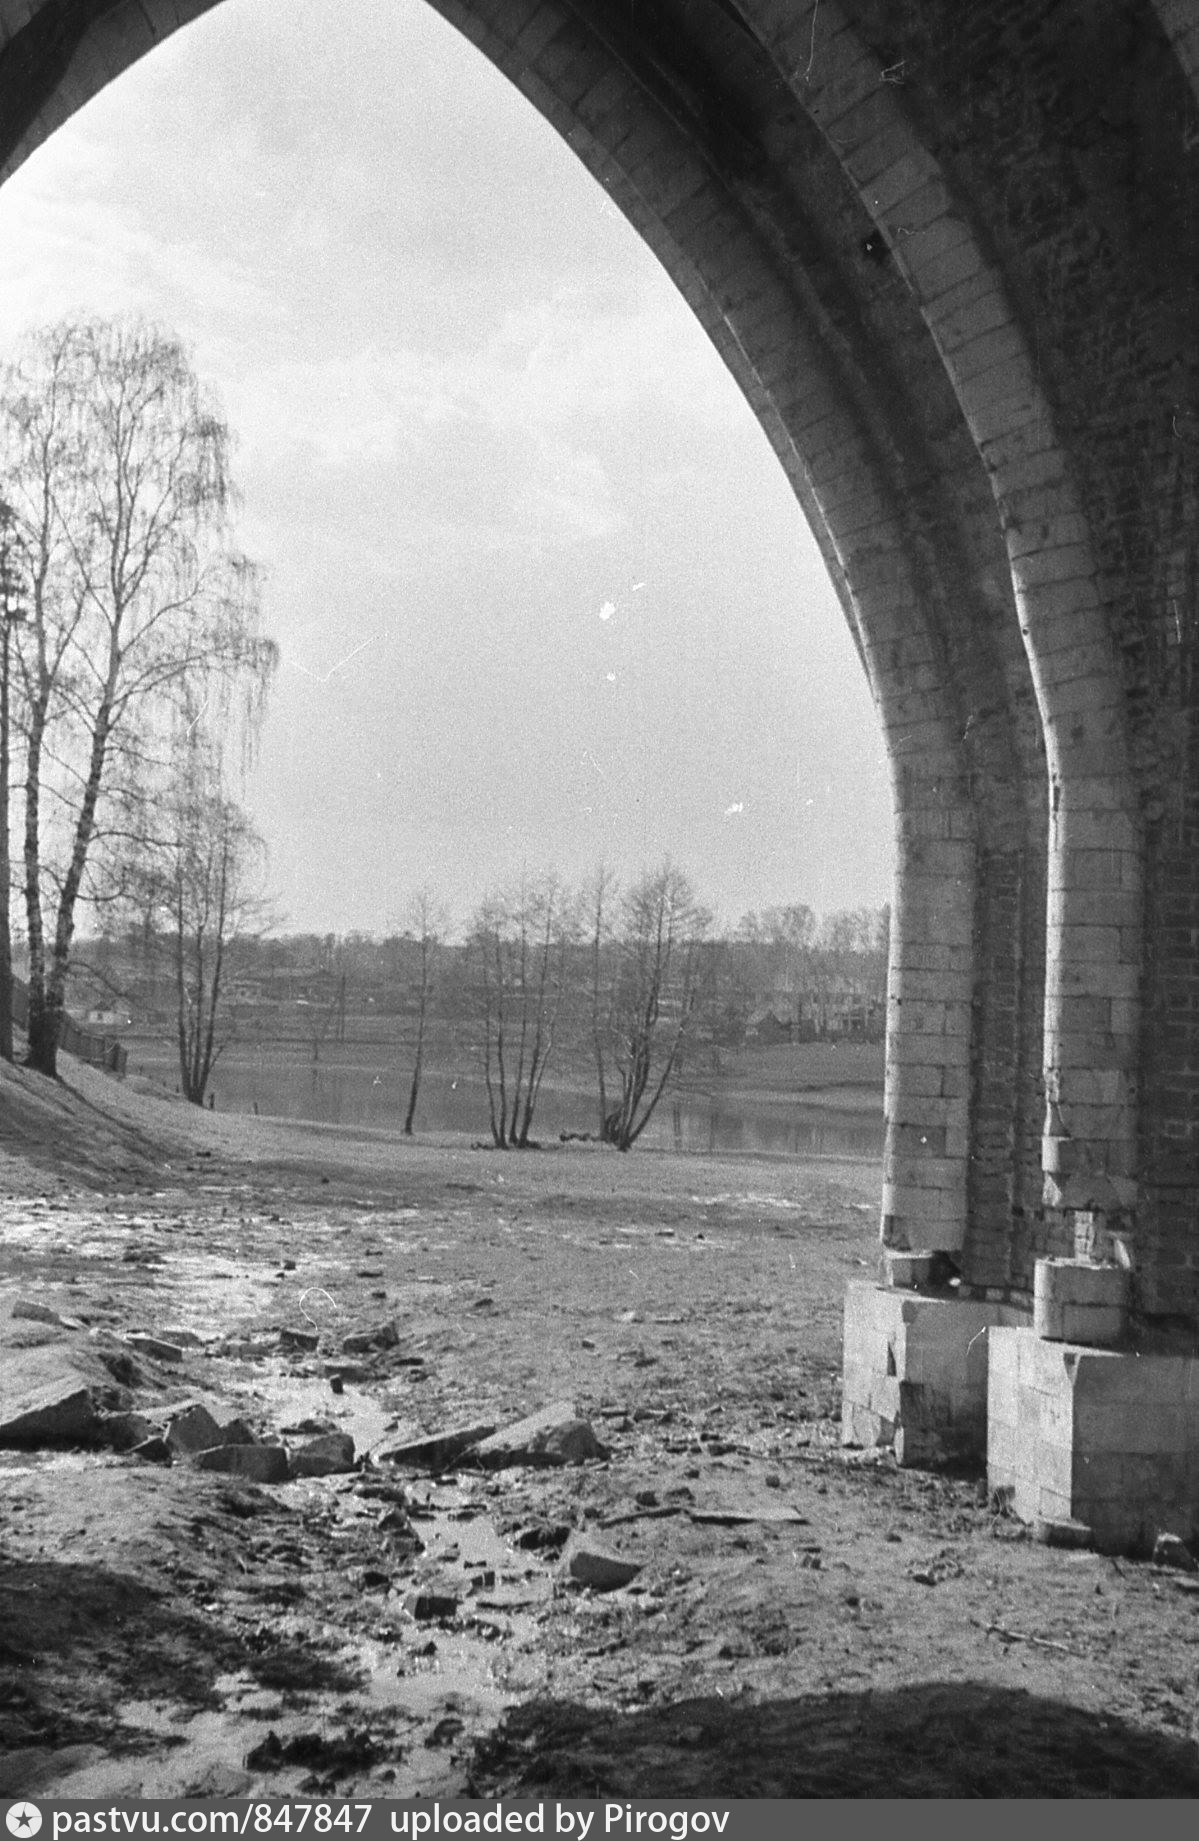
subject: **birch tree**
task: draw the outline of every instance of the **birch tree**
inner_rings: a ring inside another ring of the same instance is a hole
[[[115,777],[130,783],[155,771],[182,707],[216,708],[240,696],[248,713],[260,709],[276,663],[276,649],[262,634],[258,571],[235,549],[231,534],[230,432],[176,337],[139,321],[79,319],[33,333],[0,377],[0,466],[29,561],[28,617],[18,644],[25,754],[23,871],[29,974],[28,1063],[54,1076],[72,941],[93,849],[103,831],[106,795]]]
[[[500,1149],[529,1149],[533,1119],[568,992],[569,955],[575,933],[573,905],[559,878],[551,872],[533,880],[523,878],[515,890],[488,896],[476,913],[471,943],[478,970],[477,990],[483,1028],[482,1061],[493,1143]]]
[[[656,870],[643,874],[626,893],[620,905],[607,1015],[595,1031],[602,1092],[614,1095],[603,1119],[603,1138],[622,1151],[629,1151],[643,1133],[675,1073],[696,1020],[702,990],[703,946],[712,918],[699,903],[689,877],[667,861]],[[597,904],[596,939],[602,923],[602,904]]]
[[[413,897],[409,907],[410,932],[417,942],[419,951],[419,973],[417,1027],[408,1097],[403,1130],[405,1136],[412,1137],[422,1073],[428,1009],[436,963],[448,924],[448,913],[426,886]]]

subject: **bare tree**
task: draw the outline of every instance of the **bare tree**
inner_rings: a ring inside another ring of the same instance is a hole
[[[657,870],[643,874],[622,899],[608,1014],[600,1034],[602,1062],[606,1055],[613,1063],[619,1096],[604,1114],[604,1139],[627,1152],[643,1133],[680,1062],[684,1046],[695,1021],[704,966],[701,949],[712,919],[700,903],[687,875],[666,860]]]
[[[167,887],[176,997],[176,1030],[181,1086],[185,1098],[195,1105],[203,1105],[215,1065],[227,1042],[228,1019],[224,980],[228,949],[251,927],[261,927],[266,920],[260,893],[266,846],[245,815],[217,785],[200,783],[182,790],[174,814],[173,837],[168,847],[169,879]]]
[[[228,793],[221,744],[207,735],[198,713],[179,726],[169,771],[148,790],[128,790],[122,804],[123,824],[105,856],[114,901],[135,918],[150,957],[162,954],[169,963],[181,1092],[192,1104],[204,1104],[214,1068],[230,1037],[232,1019],[226,995],[226,967],[231,948],[264,932],[272,917],[262,893],[267,848],[248,818]]]
[[[605,1137],[608,1114],[605,1039],[611,1011],[611,994],[607,988],[606,969],[611,956],[612,932],[612,907],[617,891],[616,877],[607,864],[600,863],[583,896],[590,924],[590,1015],[592,1046],[596,1069],[600,1132]]]
[[[12,879],[10,845],[10,791],[12,724],[11,691],[12,633],[14,624],[25,618],[23,571],[24,556],[11,506],[0,499],[0,695],[0,1059],[14,1061],[13,966],[11,916]]]
[[[557,875],[549,872],[533,880],[524,877],[514,891],[490,895],[476,913],[471,942],[479,970],[478,996],[483,1020],[482,1060],[492,1137],[497,1149],[528,1148],[533,1120],[567,990],[570,946],[575,932],[572,905]]]
[[[54,1075],[72,939],[92,849],[103,828],[103,803],[118,760],[127,782],[158,767],[182,704],[214,707],[237,691],[259,708],[276,663],[276,649],[261,633],[257,573],[229,543],[229,433],[175,337],[138,322],[76,320],[33,334],[0,378],[0,450],[11,502],[29,558],[29,615],[18,646],[25,731],[24,887],[29,961],[29,1065]]]
[[[403,1131],[405,1136],[412,1136],[422,1072],[428,1006],[436,960],[448,923],[447,910],[435,898],[429,888],[425,886],[413,897],[409,907],[409,930],[417,942],[419,951],[419,975],[417,1029],[412,1072]]]

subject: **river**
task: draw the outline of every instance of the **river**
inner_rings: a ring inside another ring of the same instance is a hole
[[[772,1155],[880,1158],[883,1135],[881,1093],[875,1109],[855,1094],[846,1104],[748,1096],[715,1099],[689,1093],[665,1096],[639,1143],[686,1152],[743,1152]],[[353,1058],[335,1059],[327,1051],[316,1065],[287,1049],[236,1048],[219,1061],[210,1088],[218,1110],[337,1124],[397,1128],[403,1123],[410,1075],[407,1066],[359,1051]],[[418,1132],[461,1132],[489,1138],[487,1095],[480,1079],[431,1073],[422,1082],[415,1124]],[[596,1127],[594,1096],[589,1092],[546,1084],[540,1095],[533,1136],[552,1141],[564,1132],[592,1132]],[[130,1044],[129,1070],[174,1093],[179,1085],[168,1044],[135,1041]]]

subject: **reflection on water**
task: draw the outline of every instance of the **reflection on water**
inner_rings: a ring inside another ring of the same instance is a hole
[[[881,1157],[883,1131],[880,1094],[878,1111],[851,1112],[801,1102],[710,1101],[699,1096],[663,1100],[639,1143],[685,1152],[740,1152],[810,1156]],[[228,1056],[219,1063],[212,1086],[217,1109],[343,1125],[367,1125],[395,1129],[403,1123],[410,1071],[398,1064],[325,1061],[314,1065],[257,1050]],[[421,1085],[416,1131],[454,1131],[489,1138],[487,1095],[481,1079],[428,1075]],[[542,1091],[535,1122],[536,1135],[549,1142],[563,1132],[583,1133],[596,1131],[596,1103],[591,1093],[547,1086]],[[149,1050],[133,1050],[130,1069],[174,1086],[170,1063]]]

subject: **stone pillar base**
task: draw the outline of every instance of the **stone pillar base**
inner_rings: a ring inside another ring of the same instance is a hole
[[[1092,1544],[1103,1551],[1149,1554],[1160,1532],[1188,1538],[1199,1529],[1199,1356],[1145,1355],[1044,1340],[1029,1329],[998,1328],[988,1337],[988,1480],[991,1490],[1004,1493],[1017,1516],[1052,1541],[1057,1529],[1089,1530]]]
[[[856,1280],[847,1287],[843,1356],[842,1438],[845,1443],[894,1447],[900,1465],[915,1466],[974,1461],[983,1464],[987,1448],[987,1341],[993,1326],[1027,1323],[1029,1313],[1005,1302],[974,1300],[893,1288]]]

